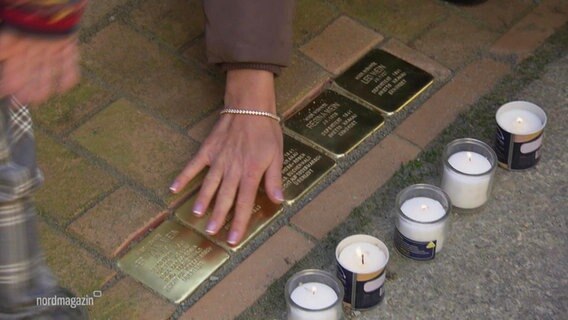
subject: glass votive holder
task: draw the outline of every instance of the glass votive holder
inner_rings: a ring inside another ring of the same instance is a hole
[[[434,259],[437,253],[441,252],[446,242],[449,231],[449,218],[451,211],[451,202],[447,194],[441,189],[435,186],[427,184],[416,184],[408,187],[399,192],[396,199],[396,208],[397,212],[395,224],[396,226],[394,242],[397,249],[403,256],[416,260],[430,260]]]
[[[467,138],[453,140],[445,147],[443,155],[443,170],[441,187],[449,196],[452,204],[456,207],[464,209],[472,209],[480,207],[486,203],[491,193],[494,176],[497,166],[497,157],[494,151],[490,146],[483,142],[475,139]]]
[[[344,291],[343,287],[337,278],[332,274],[323,270],[313,269],[307,269],[294,274],[287,282],[285,288],[285,297],[287,305],[287,320],[344,320],[344,315],[342,304],[344,295]]]

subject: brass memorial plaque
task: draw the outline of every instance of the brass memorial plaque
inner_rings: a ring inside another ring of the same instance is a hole
[[[384,119],[379,112],[371,110],[354,101],[331,90],[326,90],[309,104],[284,122],[286,127],[308,139],[329,151],[337,157],[341,157],[353,149],[367,137],[380,128],[384,123]]]
[[[179,303],[189,296],[192,292],[229,258],[229,254],[218,246],[193,230],[173,221],[165,221],[148,236],[138,244],[117,263],[119,267],[128,274],[173,302]]]
[[[187,198],[197,191],[198,191],[202,184],[205,177],[208,172],[208,167],[202,171],[198,175],[188,182],[186,186],[177,194],[169,193],[166,200],[168,204],[168,209],[174,209],[178,207],[183,203],[184,203]]]
[[[251,217],[248,226],[247,232],[240,243],[236,246],[231,246],[226,242],[231,225],[234,212],[232,209],[227,216],[224,224],[220,231],[215,235],[211,237],[216,243],[225,248],[234,252],[241,248],[251,239],[256,235],[276,217],[281,211],[281,205],[274,204],[265,193],[259,192],[257,196]],[[205,234],[205,229],[208,221],[212,213],[212,209],[207,210],[206,214],[202,217],[198,217],[193,214],[192,209],[197,195],[195,195],[175,211],[175,216],[185,224],[194,228],[200,232]],[[213,207],[213,201],[210,207]]]
[[[335,161],[321,152],[298,141],[287,135],[284,135],[284,158],[282,174],[284,194],[287,202],[292,203],[304,194],[322,179],[327,173],[333,169],[335,165]]]
[[[389,115],[396,112],[405,106],[433,83],[433,76],[425,71],[389,53],[379,49],[374,49],[352,66],[336,79],[336,83],[341,87]]]

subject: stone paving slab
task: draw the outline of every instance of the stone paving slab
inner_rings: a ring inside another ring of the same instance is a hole
[[[189,317],[207,319],[213,309],[219,318],[230,319],[255,302],[271,284],[287,273],[313,247],[319,250],[333,242],[334,230],[354,215],[351,211],[393,174],[416,178],[413,170],[422,170],[413,158],[442,132],[444,128],[479,100],[522,60],[534,54],[568,19],[565,0],[524,1],[490,0],[476,7],[455,6],[440,0],[354,0],[298,0],[294,31],[294,51],[292,65],[276,80],[278,111],[286,116],[309,102],[340,72],[373,46],[384,49],[432,73],[435,78],[434,84],[405,109],[389,118],[382,129],[343,161],[329,177],[303,199],[286,208],[285,214],[238,253],[192,296],[180,305],[170,304],[120,271],[115,261],[166,218],[187,194],[174,198],[166,191],[172,179],[196,150],[215,120],[223,97],[223,75],[217,68],[206,65],[199,1],[100,0],[91,2],[81,33],[82,64],[86,75],[79,87],[33,111],[38,128],[39,162],[48,180],[37,195],[48,260],[63,283],[80,293],[101,289],[104,297],[91,308],[93,319],[159,319]],[[309,226],[311,212],[316,204],[344,191],[351,188],[355,194],[317,228]],[[347,35],[351,33],[371,35],[359,46],[329,53],[342,44],[333,44],[333,35]],[[535,84],[552,99],[559,93],[545,90],[549,83],[565,83],[565,73],[558,69]],[[227,299],[226,313],[215,306],[227,288],[244,290],[246,294]],[[365,166],[382,169],[384,176],[364,184]],[[281,250],[283,258],[262,264],[274,252]],[[241,281],[240,277],[256,277],[253,289]],[[373,156],[382,158],[386,152],[393,161],[375,160]],[[430,119],[430,125],[422,133],[415,128],[426,128],[424,119]],[[321,59],[324,49],[332,59]],[[326,267],[319,262],[309,267]],[[392,150],[407,150],[398,155]],[[128,213],[118,219],[119,211]],[[296,240],[287,242],[287,235]],[[442,115],[440,120],[431,113]]]

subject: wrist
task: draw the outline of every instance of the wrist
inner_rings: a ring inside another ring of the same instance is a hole
[[[264,70],[242,69],[237,70],[229,70],[227,73],[225,95],[224,99],[225,105],[234,108],[239,108],[276,113],[276,102],[274,84],[274,77],[273,73]]]

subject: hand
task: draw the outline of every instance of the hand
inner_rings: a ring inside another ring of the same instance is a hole
[[[77,40],[75,36],[44,37],[28,34],[14,30],[0,29],[0,98],[12,95],[24,104],[43,102],[56,93],[62,93],[74,86],[79,81],[79,76]]]
[[[192,159],[170,187],[173,192],[178,192],[206,166],[210,167],[194,205],[193,212],[201,217],[206,211],[216,193],[216,199],[212,215],[205,231],[215,235],[223,226],[227,213],[234,205],[235,211],[227,242],[232,245],[238,244],[245,233],[252,211],[259,186],[264,175],[265,190],[270,199],[277,204],[284,200],[282,188],[281,174],[283,158],[283,139],[280,125],[274,119],[258,116],[224,114],[218,121],[209,136],[203,143],[196,156]],[[252,109],[274,113],[276,109],[273,74],[267,71],[251,70],[234,70],[228,72],[225,99],[225,104],[232,107]]]

